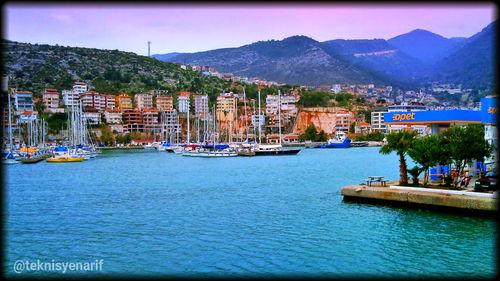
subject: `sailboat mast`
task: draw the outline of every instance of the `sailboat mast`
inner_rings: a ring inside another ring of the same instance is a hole
[[[197,121],[197,143],[200,143],[200,116],[198,116]]]
[[[213,123],[213,140],[214,150],[215,148],[215,142],[216,144],[215,140],[216,126],[216,115],[215,106],[214,104],[213,111],[214,116]]]
[[[246,142],[248,142],[248,133],[247,118],[248,120],[247,116],[247,112],[246,97],[245,87],[243,87],[244,101],[244,118],[245,124],[246,138]]]
[[[280,146],[282,144],[281,129],[281,109],[280,111],[281,105],[281,96],[279,88],[278,90],[278,113],[279,117],[278,115],[279,127],[279,142]]]
[[[259,144],[261,144],[261,115],[262,117],[261,112],[261,101],[260,88],[258,91],[258,102],[259,108],[258,112],[259,116],[258,120],[259,120],[258,124],[259,138]]]
[[[188,99],[187,116],[187,143],[189,146],[190,142],[190,117],[189,119],[190,112],[190,108],[189,99]]]
[[[8,124],[9,132],[9,150],[12,149],[13,144],[12,137],[12,128],[11,121],[12,123],[11,116],[11,104],[10,93],[7,92],[8,100],[8,120],[9,126]]]

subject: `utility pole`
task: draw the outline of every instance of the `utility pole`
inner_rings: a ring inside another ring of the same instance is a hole
[[[150,47],[151,41],[146,42],[148,43],[148,57],[150,57]]]

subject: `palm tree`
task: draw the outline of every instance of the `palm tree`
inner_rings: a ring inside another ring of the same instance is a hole
[[[387,135],[386,136],[387,143],[381,147],[379,152],[383,154],[389,154],[395,151],[399,156],[400,160],[400,176],[399,185],[408,185],[407,166],[405,156],[408,151],[411,147],[412,143],[416,136],[418,132],[414,130],[413,131],[399,130],[401,131],[394,132]]]

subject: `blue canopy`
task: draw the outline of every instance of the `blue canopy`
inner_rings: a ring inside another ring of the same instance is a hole
[[[214,148],[214,145],[204,145],[201,147],[206,148],[222,149],[229,148],[229,145],[225,144],[217,144],[217,146],[216,144]]]
[[[66,147],[56,147],[55,146],[54,151],[59,152],[64,152],[68,151],[68,148]]]

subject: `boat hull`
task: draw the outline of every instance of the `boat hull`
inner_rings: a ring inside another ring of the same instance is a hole
[[[17,164],[21,162],[15,159],[2,159],[2,164]]]
[[[350,143],[346,144],[345,143],[341,143],[337,144],[336,143],[332,144],[320,145],[314,148],[348,148],[350,147]]]
[[[41,155],[33,157],[28,158],[24,158],[20,159],[20,162],[24,164],[32,164],[37,163],[46,159],[50,157],[50,154],[45,154],[47,155]]]
[[[74,162],[81,162],[85,160],[83,157],[75,157],[73,158],[55,158],[47,159],[46,162],[57,163]]]
[[[183,156],[196,157],[204,157],[208,158],[223,157],[233,157],[238,156],[238,154],[233,152],[190,152],[186,152],[182,154]]]
[[[254,156],[256,155],[254,151],[239,151],[238,154],[240,156]]]
[[[258,151],[255,151],[255,156],[275,155],[293,155],[297,154],[302,150],[300,149],[285,149],[283,150]]]

